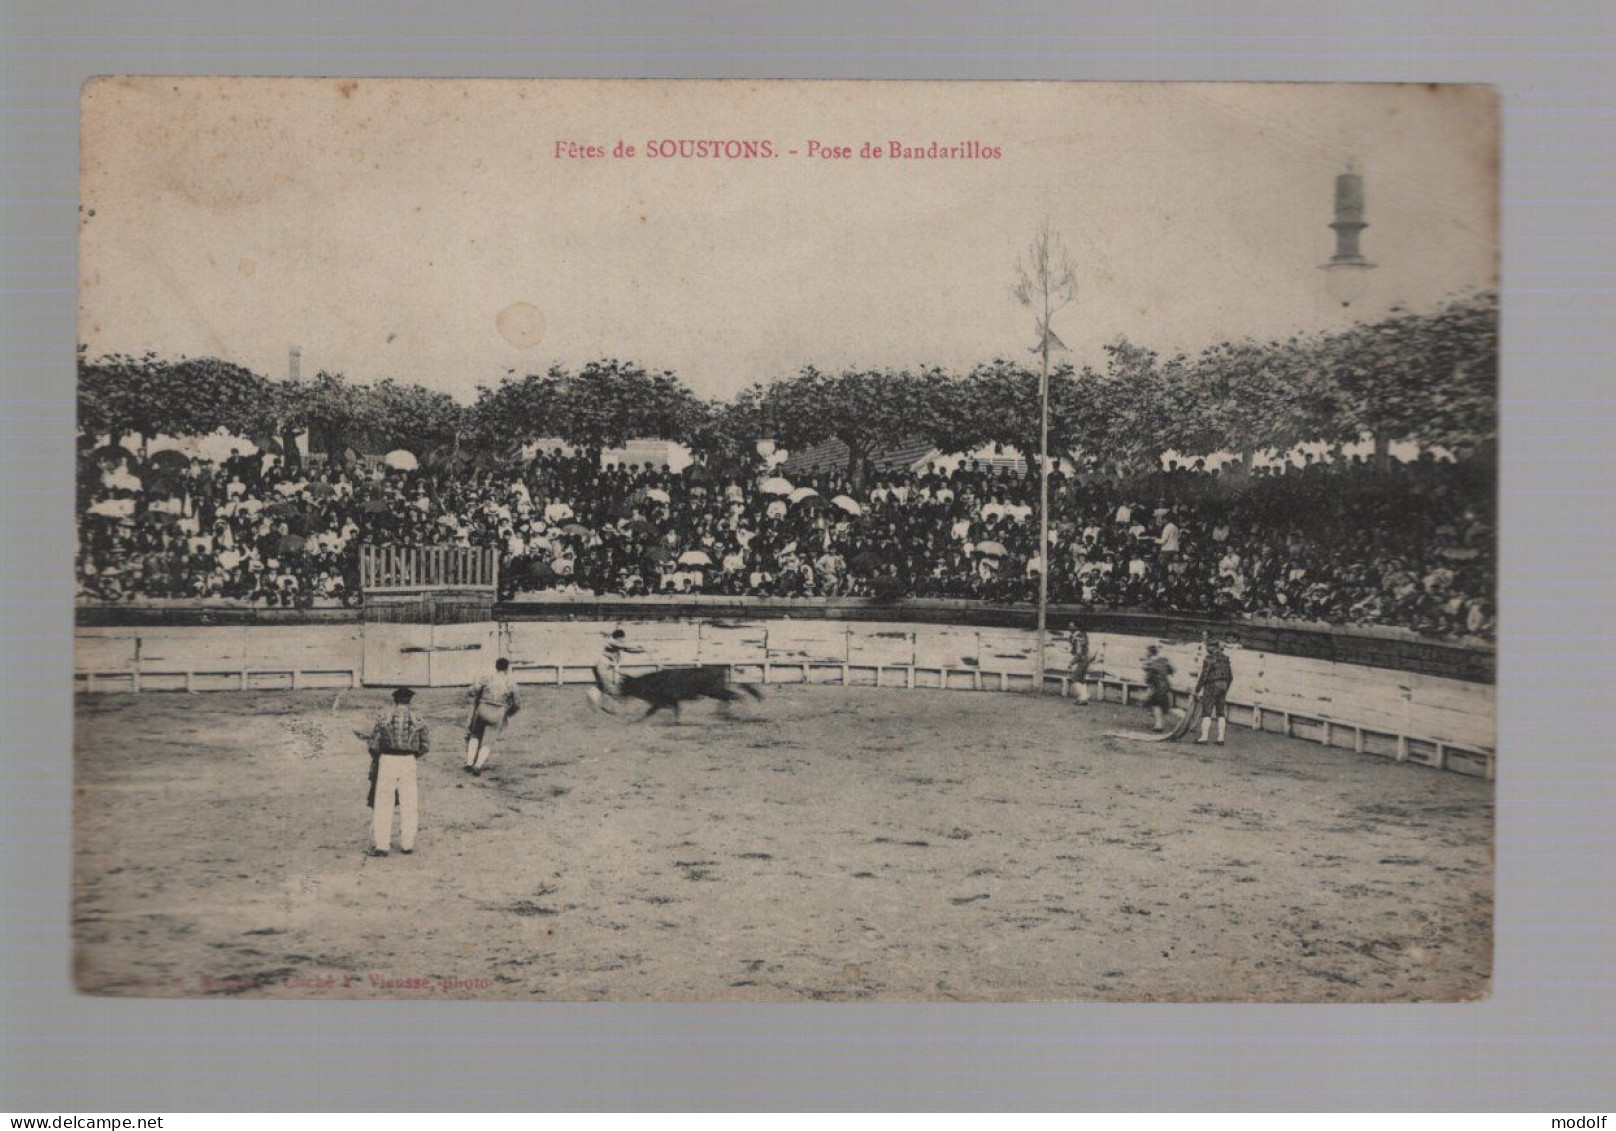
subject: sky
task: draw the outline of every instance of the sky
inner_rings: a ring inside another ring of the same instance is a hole
[[[1497,100],[1487,88],[1413,85],[1004,83],[608,82],[108,78],[85,86],[81,130],[80,338],[90,351],[221,357],[278,378],[298,345],[305,377],[325,369],[364,382],[391,376],[469,398],[504,377],[610,356],[676,372],[702,396],[724,396],[803,367],[965,367],[1000,356],[1032,357],[1034,320],[1010,295],[1017,262],[1043,220],[1060,235],[1076,271],[1078,298],[1053,321],[1077,364],[1103,365],[1103,345],[1122,336],[1169,354],[1236,337],[1284,337],[1378,316],[1396,304],[1426,310],[1452,294],[1497,285]],[[1377,264],[1364,299],[1345,312],[1325,295],[1319,265],[1333,253],[1333,180],[1350,162],[1364,177],[1368,211],[1362,251]],[[767,139],[778,156],[753,159],[647,158],[647,141]],[[864,142],[998,146],[999,160],[862,159]],[[606,158],[555,156],[568,141],[605,148]],[[809,143],[851,147],[852,158],[808,157]],[[636,148],[635,157],[610,157],[619,140]]]

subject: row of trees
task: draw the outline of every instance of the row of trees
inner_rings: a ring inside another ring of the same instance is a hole
[[[388,379],[364,386],[324,371],[308,382],[270,381],[236,364],[209,358],[169,361],[150,353],[140,357],[114,354],[90,361],[80,352],[77,424],[82,435],[134,435],[143,444],[158,435],[193,436],[224,430],[262,442],[289,443],[295,434],[307,432],[325,451],[340,453],[354,445],[435,450],[449,446],[465,434],[466,411],[450,395]]]
[[[922,439],[951,452],[995,444],[1034,454],[1038,449],[1039,375],[1031,365],[999,359],[961,373],[881,369],[827,373],[810,367],[787,379],[750,386],[728,401],[701,401],[677,376],[613,359],[502,380],[466,407],[445,394],[389,380],[361,385],[324,371],[307,383],[273,381],[219,360],[113,356],[92,360],[80,354],[80,429],[87,434],[192,435],[222,428],[260,440],[307,431],[327,453],[358,447],[406,447],[429,462],[485,459],[537,437],[557,437],[590,451],[649,436],[685,442],[714,462],[743,459],[759,437],[796,449],[836,438],[847,445],[856,475],[872,453],[901,439]],[[1306,339],[1221,342],[1194,356],[1164,356],[1124,340],[1108,346],[1099,368],[1060,366],[1050,373],[1050,450],[1094,466],[1128,469],[1152,466],[1169,450],[1191,455],[1289,449],[1301,442],[1347,443],[1369,434],[1380,448],[1401,439],[1466,453],[1496,435],[1497,297],[1485,293],[1457,300],[1430,314],[1405,313]]]

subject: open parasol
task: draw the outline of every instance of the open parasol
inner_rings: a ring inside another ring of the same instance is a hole
[[[183,473],[188,470],[190,463],[190,457],[183,452],[173,449],[166,449],[152,455],[147,462],[148,469],[159,470],[166,472]]]
[[[90,454],[93,458],[99,461],[116,460],[126,460],[132,458],[132,454],[127,448],[115,443],[110,443],[94,449]]]

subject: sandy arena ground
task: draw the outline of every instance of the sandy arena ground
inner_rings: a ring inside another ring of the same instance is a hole
[[[435,751],[419,765],[423,829],[415,855],[367,859],[366,752],[352,732],[388,703],[383,691],[115,695],[78,697],[76,975],[81,990],[112,995],[670,1000],[1452,1000],[1486,995],[1490,968],[1493,789],[1484,781],[1234,729],[1223,749],[1102,738],[1102,730],[1142,725],[1143,711],[1013,695],[777,687],[724,722],[711,702],[688,707],[679,726],[592,713],[580,688],[531,690],[483,779],[461,772],[464,713],[458,692],[428,691],[416,700],[434,727]]]

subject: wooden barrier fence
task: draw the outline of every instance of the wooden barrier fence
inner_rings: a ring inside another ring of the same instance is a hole
[[[465,686],[504,655],[521,683],[558,686],[587,684],[615,621],[537,622],[450,619],[442,622],[259,626],[80,628],[76,634],[76,690],[87,693],[263,690],[401,686]],[[1026,692],[1034,689],[1033,635],[1017,630],[879,622],[780,621],[661,621],[630,624],[631,639],[647,653],[629,671],[709,665],[724,666],[738,680],[783,684]],[[1232,723],[1334,748],[1494,777],[1493,689],[1481,685],[1391,670],[1240,650],[1233,654],[1236,683],[1230,705]],[[1088,682],[1107,702],[1132,704],[1143,687],[1136,676],[1149,638],[1100,632],[1090,635],[1096,658]],[[1058,644],[1047,654],[1046,688],[1066,696],[1071,687]],[[1186,681],[1200,667],[1193,644],[1162,645]]]
[[[136,667],[110,670],[83,669],[75,672],[75,690],[84,693],[142,692],[155,690],[193,692],[208,690],[295,690],[319,688],[355,689],[361,685],[361,671],[358,667],[337,668],[281,667],[251,668],[213,667],[154,669]]]
[[[1492,750],[1468,744],[1364,726],[1318,713],[1306,713],[1232,699],[1228,700],[1230,723],[1251,729],[1404,762],[1495,779],[1495,756]],[[1026,673],[976,668],[928,667],[916,665],[764,660],[760,662],[722,664],[737,682],[796,685],[858,686],[911,690],[964,690],[1031,693],[1035,678]],[[595,678],[592,665],[517,663],[510,669],[517,684],[559,686],[591,684]],[[1091,675],[1086,681],[1099,701],[1130,706],[1149,689],[1142,683],[1104,675]],[[627,674],[701,666],[690,663],[622,664],[619,670]],[[1045,686],[1069,698],[1075,681],[1067,675],[1045,674]],[[1175,690],[1173,699],[1182,708],[1192,699],[1187,691]]]

